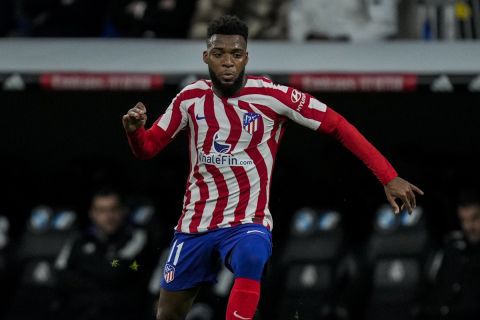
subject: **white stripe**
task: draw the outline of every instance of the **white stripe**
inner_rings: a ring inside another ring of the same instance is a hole
[[[161,117],[157,124],[157,125],[165,131],[166,131],[171,121],[174,103],[175,99],[179,98],[178,97],[178,95],[177,95],[167,108],[163,115],[161,115]]]
[[[284,123],[283,120],[281,123],[280,121],[279,127],[278,125],[277,132],[275,134],[275,140],[278,145],[280,138],[280,137]]]
[[[190,197],[190,201],[188,204],[184,203],[185,213],[184,217],[182,220],[182,225],[181,232],[190,232],[189,228],[195,211],[195,204],[200,198],[200,188],[196,184],[197,181],[193,174],[196,165],[198,165],[198,149],[202,149],[204,139],[206,134],[205,129],[201,130],[201,127],[205,127],[205,120],[198,121],[195,119],[190,119],[190,123],[191,147],[190,151],[191,161],[191,169],[188,186],[191,194]],[[189,108],[193,108],[193,116],[194,118],[197,114],[204,115],[204,108],[205,96],[195,100],[194,105]],[[198,126],[198,136],[195,142],[195,132],[193,122],[195,121]]]
[[[171,258],[176,246],[177,241],[176,239],[172,246],[167,260],[168,264],[171,260]]]
[[[200,171],[204,178],[204,183],[206,183],[208,190],[208,200],[206,201],[204,209],[198,227],[198,231],[201,232],[206,231],[213,217],[213,214],[217,201],[219,195],[217,187],[212,175],[208,172],[205,165],[201,165]]]
[[[267,170],[267,182],[266,187],[267,185],[266,196],[266,206],[264,212],[265,216],[264,217],[264,224],[269,223],[272,227],[272,218],[268,207],[270,195],[270,191],[268,187],[270,184],[270,180],[272,176],[273,162],[273,157],[270,149],[267,142],[271,139],[271,135],[273,127],[273,122],[269,123],[267,119],[263,120],[264,124],[264,131],[262,139],[260,143],[257,147],[257,149],[261,154],[266,166]],[[261,111],[252,104],[249,106],[257,113],[261,114]]]
[[[208,226],[211,219],[218,193],[215,184],[211,175],[207,170],[205,164],[199,163],[197,158],[195,163],[199,166],[198,174],[203,176],[203,181],[207,186],[209,195],[208,199],[200,199],[202,200],[206,201],[204,209],[202,213],[200,223],[198,226],[198,232],[206,231],[205,224]],[[204,120],[197,121],[198,127],[198,142],[196,146],[197,150],[203,150],[208,130],[206,119]],[[206,97],[204,95],[195,105],[195,114],[199,114],[207,116],[214,116],[212,115],[205,115],[205,101]],[[194,214],[195,202],[191,202],[191,207],[190,220],[189,224],[191,223],[191,219]],[[200,198],[200,188],[196,184],[193,190],[197,191],[199,200]],[[213,140],[212,142],[212,150],[213,148]],[[213,203],[213,209],[212,206],[212,201]]]
[[[190,90],[195,89],[201,89],[206,90],[210,89],[210,86],[203,80],[199,80],[195,82],[191,84],[190,84],[183,88],[181,92]]]
[[[258,172],[256,166],[252,166],[248,167],[244,167],[249,180],[250,188],[250,195],[247,207],[246,206],[245,218],[249,221],[247,222],[252,222],[256,209],[258,201],[260,180]],[[245,150],[248,146],[251,140],[251,135],[242,129],[241,131],[241,135],[239,139],[239,150]],[[227,102],[234,106],[237,111],[237,115],[238,113],[242,122],[243,120],[243,116],[248,112],[238,107],[238,98],[233,99],[229,99]],[[249,155],[244,151],[244,156],[249,158]],[[234,218],[232,214],[232,219],[230,222],[234,222]],[[258,187],[252,187],[256,185]]]
[[[184,243],[185,242],[181,242],[178,246],[176,250],[176,253],[175,258],[173,262],[173,265],[176,266],[179,260],[180,256]]]
[[[226,187],[228,188],[228,197],[227,204],[224,210],[223,218],[219,225],[220,226],[228,225],[228,222],[234,221],[234,215],[236,207],[238,204],[240,196],[240,187],[233,171],[230,167],[219,167],[220,172],[221,172],[226,183]],[[220,124],[226,124],[220,126],[222,134],[225,133],[225,138],[229,135],[232,127],[229,119],[226,113],[225,108],[230,106],[224,106],[222,101],[218,101],[220,107],[215,109],[217,119]],[[244,147],[242,145],[240,138],[235,148],[230,150],[231,155],[239,155],[243,154]],[[238,123],[240,123],[240,130],[242,130],[242,124],[243,114],[240,114],[234,107],[233,110],[237,116]]]
[[[323,112],[325,112],[327,108],[327,106],[323,103],[316,99],[312,97],[310,99],[310,104],[309,102],[308,108],[309,108]]]
[[[188,211],[188,207],[190,207],[191,201],[187,204],[187,192],[192,190],[193,185],[196,180],[193,176],[194,168],[195,163],[198,156],[197,152],[196,145],[194,130],[193,120],[190,119],[189,124],[190,142],[189,140],[190,167],[191,167],[187,181],[186,191],[183,200],[183,206],[182,213],[184,209],[186,215]],[[188,226],[189,222],[186,222],[185,215],[181,221],[182,226],[181,231],[184,232],[188,232]],[[195,105],[191,105],[187,110],[187,113],[191,109],[193,109],[193,113],[195,116]],[[175,228],[176,230],[178,227],[178,223]]]

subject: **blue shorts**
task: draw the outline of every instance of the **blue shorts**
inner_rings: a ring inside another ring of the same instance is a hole
[[[261,276],[248,276],[252,272],[248,269],[250,265],[254,266],[253,274],[262,274],[264,265],[270,257],[272,252],[272,239],[271,232],[261,224],[244,224],[236,226],[212,230],[207,232],[191,234],[175,232],[165,266],[161,283],[161,287],[169,291],[177,291],[189,289],[207,283],[215,283],[222,261],[237,277],[258,278]],[[244,255],[253,256],[252,264],[232,261],[234,255],[236,261],[243,260]],[[255,263],[261,260],[261,264]]]

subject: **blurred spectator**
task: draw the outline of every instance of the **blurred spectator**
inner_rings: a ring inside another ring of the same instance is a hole
[[[20,12],[26,26],[27,35],[39,37],[96,37],[101,35],[104,27],[104,19],[106,12],[107,0],[21,0],[20,8]]]
[[[207,29],[209,22],[225,14],[234,14],[246,22],[249,28],[249,34],[250,38],[259,39],[281,39],[286,38],[286,17],[288,9],[288,2],[285,0],[198,0],[197,10],[194,15],[191,28],[189,34],[191,38],[204,40],[207,35]]]
[[[118,32],[120,36],[127,37],[147,37],[170,38],[186,38],[190,23],[196,4],[197,0],[118,0],[110,2],[110,11],[111,21],[114,27]]]
[[[14,15],[13,0],[0,0],[0,37],[2,37],[8,35],[11,30],[14,26]]]
[[[461,195],[457,211],[458,218],[460,219],[462,230],[453,232],[448,236],[444,248],[436,256],[430,269],[433,283],[420,311],[419,319],[437,319],[443,317],[450,319],[477,319],[480,312],[480,215],[480,191],[466,191]]]
[[[91,226],[83,232],[72,239],[64,246],[55,263],[55,267],[58,272],[58,289],[60,302],[59,319],[68,319],[89,320],[98,319],[107,320],[138,319],[147,312],[149,307],[144,304],[147,294],[148,279],[151,272],[153,263],[157,258],[148,252],[148,239],[144,230],[130,228],[126,223],[127,212],[119,193],[112,189],[106,188],[95,193],[92,199],[89,215],[92,222]]]
[[[296,41],[313,40],[317,39],[328,40],[366,41],[387,39],[396,35],[398,31],[397,19],[398,11],[398,0],[338,0],[334,1],[328,0],[291,0],[291,7],[289,19],[289,38]]]

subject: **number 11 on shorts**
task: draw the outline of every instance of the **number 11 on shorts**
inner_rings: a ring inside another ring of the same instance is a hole
[[[170,263],[174,252],[176,250],[174,260],[172,264],[174,265],[172,266],[176,266],[178,262],[180,257],[181,251],[183,247],[184,242],[182,242],[177,245],[177,241],[176,239],[173,245],[168,258],[167,263]]]

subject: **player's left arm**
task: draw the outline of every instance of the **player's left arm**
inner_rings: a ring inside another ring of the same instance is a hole
[[[423,191],[416,186],[400,177],[390,163],[357,129],[342,116],[330,108],[326,108],[318,131],[326,133],[333,136],[355,155],[364,162],[364,163],[376,176],[384,186],[386,196],[395,213],[399,213],[405,206],[410,214],[416,206],[416,193],[423,195]],[[402,203],[400,208],[396,202],[398,198]]]
[[[423,195],[423,191],[409,182],[399,177],[394,168],[382,154],[351,124],[342,116],[326,105],[314,97],[308,94],[293,88],[280,85],[272,85],[269,92],[274,99],[276,109],[282,115],[301,125],[333,136],[364,163],[375,175],[383,185],[387,199],[391,205],[395,213],[399,213],[405,206],[411,214],[416,205],[416,200],[415,193]],[[395,202],[396,198],[402,201],[401,207]]]

